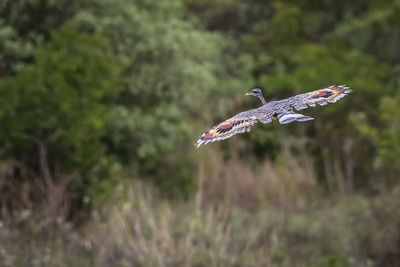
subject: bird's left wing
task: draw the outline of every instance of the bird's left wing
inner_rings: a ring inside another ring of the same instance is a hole
[[[265,123],[271,122],[273,118],[269,118],[268,114],[265,114],[261,108],[257,108],[240,113],[231,118],[224,121],[213,127],[208,131],[202,134],[196,143],[197,147],[198,147],[204,143],[206,144],[210,142],[218,141],[223,140],[229,138],[234,135],[240,133],[249,132],[251,127],[258,121]]]
[[[329,87],[294,96],[283,101],[288,102],[286,103],[298,110],[304,109],[309,106],[313,107],[317,104],[323,106],[329,103],[334,103],[348,94],[352,92],[349,88],[343,85],[337,86],[334,85]]]

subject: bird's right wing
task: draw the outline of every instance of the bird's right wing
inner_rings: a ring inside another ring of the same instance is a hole
[[[197,148],[204,143],[206,144],[210,142],[218,141],[223,140],[229,138],[234,135],[239,133],[250,132],[250,127],[254,125],[257,121],[261,121],[263,123],[268,123],[272,121],[272,118],[269,118],[269,116],[263,112],[262,108],[258,108],[256,109],[252,109],[238,114],[233,117],[222,122],[212,128],[201,135],[196,144]]]

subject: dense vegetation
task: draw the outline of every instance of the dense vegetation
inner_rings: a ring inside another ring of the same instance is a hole
[[[0,4],[0,180],[0,263],[4,266],[249,266],[400,266],[400,211],[398,174],[400,170],[400,6],[397,0],[314,1],[310,0],[167,0],[2,0]],[[258,100],[243,97],[252,87],[261,87],[269,100],[326,87],[333,84],[346,84],[355,90],[351,96],[333,105],[304,111],[316,118],[314,122],[281,126],[276,123],[255,126],[251,133],[195,150],[194,143],[206,128],[242,110],[259,105]]]

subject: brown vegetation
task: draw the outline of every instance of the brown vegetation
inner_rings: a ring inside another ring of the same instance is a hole
[[[200,184],[194,197],[186,203],[177,203],[173,200],[167,200],[148,184],[141,182],[125,182],[116,187],[112,200],[106,207],[95,209],[91,217],[77,230],[55,213],[50,213],[53,209],[52,200],[43,206],[42,214],[53,214],[52,224],[37,228],[44,222],[38,221],[39,216],[28,209],[20,211],[14,221],[2,221],[0,232],[0,259],[4,266],[220,266],[397,266],[400,262],[400,191],[397,187],[382,195],[371,196],[359,195],[327,195],[324,200],[321,196],[325,190],[316,184],[311,161],[306,155],[295,157],[287,150],[277,164],[267,160],[253,172],[253,167],[234,157],[224,163],[218,153],[210,152],[208,156],[209,162],[199,169]]]

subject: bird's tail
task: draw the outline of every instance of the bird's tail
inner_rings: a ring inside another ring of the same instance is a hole
[[[285,113],[278,116],[280,124],[285,124],[290,123],[294,121],[304,122],[305,121],[313,120],[314,118],[297,113],[293,112],[287,112],[289,113]]]

